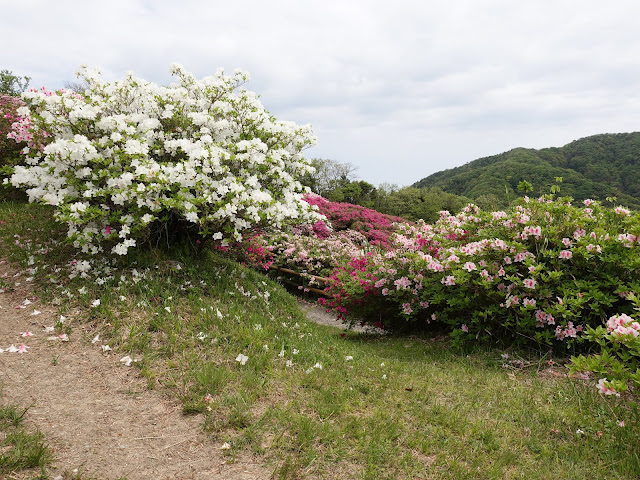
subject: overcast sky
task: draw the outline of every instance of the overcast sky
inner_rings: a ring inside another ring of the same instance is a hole
[[[168,72],[170,63],[179,62],[198,77],[212,75],[221,66],[231,73],[236,67],[248,71],[252,79],[246,87],[259,93],[264,106],[279,119],[311,124],[320,143],[305,153],[309,157],[327,158],[356,165],[358,178],[377,184],[387,182],[406,186],[432,173],[517,147],[539,148],[562,145],[591,134],[640,131],[640,3],[636,0],[542,0],[523,2],[508,0],[386,1],[370,0],[281,0],[107,0],[0,0],[0,28],[5,42],[0,54],[0,68],[32,77],[31,86],[57,88],[75,79],[74,73],[81,64],[100,67],[106,80],[120,79],[128,70],[147,80],[166,85],[173,82]]]

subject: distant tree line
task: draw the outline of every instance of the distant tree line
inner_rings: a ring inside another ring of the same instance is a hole
[[[640,209],[640,132],[630,133],[597,135],[580,139],[559,148],[547,148],[539,150],[519,148],[500,154],[475,160],[459,167],[438,172],[415,183],[416,188],[439,188],[444,191],[469,198],[479,205],[492,204],[501,208],[505,206],[518,195],[517,186],[523,180],[530,182],[533,188],[529,194],[534,196],[549,193],[557,177],[563,178],[560,194],[581,201],[589,198],[604,201],[609,197],[616,197],[615,202],[636,209]]]
[[[376,187],[370,183],[356,178],[357,167],[349,163],[343,163],[328,159],[315,158],[310,160],[316,169],[314,174],[308,174],[301,180],[303,184],[309,186],[312,191],[332,201],[349,203],[373,209],[381,213],[402,217],[409,220],[423,219],[430,222],[437,220],[440,211],[445,210],[456,212],[470,202],[469,198],[446,192],[438,187],[399,187],[393,184],[384,183]]]

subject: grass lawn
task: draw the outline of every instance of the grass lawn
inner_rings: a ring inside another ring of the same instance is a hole
[[[46,467],[51,461],[52,457],[51,452],[42,435],[37,429],[29,428],[24,425],[24,418],[29,408],[20,408],[14,405],[2,405],[0,409],[0,478],[17,478],[13,476],[19,472],[27,474],[32,478],[46,478]],[[12,475],[8,477],[4,477],[5,474]]]
[[[240,452],[252,452],[273,466],[274,478],[451,479],[627,479],[640,477],[640,418],[631,398],[619,400],[600,396],[589,381],[566,377],[562,360],[523,351],[498,351],[481,347],[471,352],[454,351],[446,338],[423,336],[397,337],[360,334],[309,323],[295,299],[286,290],[263,275],[208,251],[196,258],[177,250],[147,249],[116,265],[103,264],[83,277],[69,278],[69,261],[82,259],[71,248],[60,246],[65,231],[52,222],[50,211],[44,207],[7,202],[0,204],[0,239],[3,255],[30,271],[41,297],[61,306],[59,311],[73,320],[62,326],[69,335],[81,335],[77,321],[89,326],[121,356],[129,355],[150,389],[160,389],[180,399],[185,415],[201,415],[203,426],[217,444],[229,443],[229,462]],[[72,315],[80,306],[82,314]]]

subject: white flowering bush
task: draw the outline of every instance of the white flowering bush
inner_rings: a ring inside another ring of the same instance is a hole
[[[277,120],[266,111],[254,93],[242,87],[249,75],[239,71],[228,77],[220,70],[213,76],[198,80],[175,63],[170,69],[179,82],[167,87],[145,81],[128,74],[124,80],[108,83],[102,80],[98,71],[83,67],[77,74],[90,85],[85,92],[34,90],[22,94],[26,105],[17,112],[35,132],[48,132],[43,142],[23,150],[24,165],[15,167],[10,179],[12,185],[25,188],[30,200],[56,206],[56,218],[68,225],[68,236],[75,246],[90,254],[105,251],[123,255],[136,244],[161,234],[170,239],[188,232],[225,243],[231,240],[240,241],[245,233],[256,228],[279,228],[288,221],[313,222],[320,216],[302,199],[305,189],[296,179],[313,169],[301,154],[303,149],[316,143],[310,127]]]

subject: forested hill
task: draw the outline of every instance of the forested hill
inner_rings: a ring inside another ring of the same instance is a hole
[[[477,159],[459,167],[438,172],[417,182],[414,187],[437,187],[449,193],[465,196],[480,204],[502,206],[515,197],[518,183],[525,180],[533,185],[533,190],[529,195],[548,194],[557,177],[562,177],[560,196],[570,196],[577,200],[589,198],[603,200],[609,197],[617,197],[617,202],[635,209],[640,209],[640,132],[596,135],[577,140],[559,148],[532,149],[518,148],[498,155]]]

